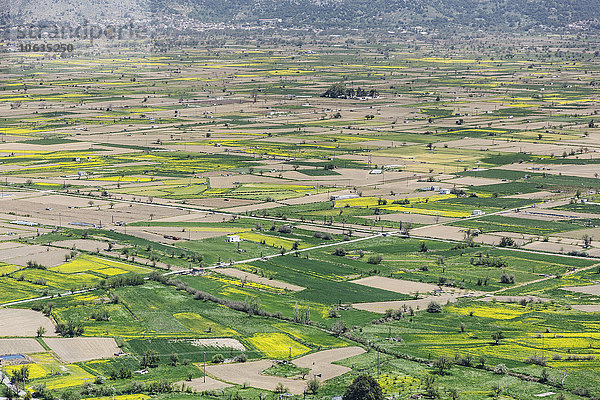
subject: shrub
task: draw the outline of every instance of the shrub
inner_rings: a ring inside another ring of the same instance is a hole
[[[373,255],[368,258],[367,263],[375,265],[379,264],[382,262],[383,258],[381,255]]]
[[[212,359],[212,363],[216,363],[215,364],[224,362],[224,356],[222,354],[218,353],[214,355]]]
[[[345,256],[346,254],[346,250],[342,248],[339,247],[334,250],[333,255],[340,256]]]
[[[537,355],[533,355],[529,356],[525,361],[525,363],[529,364],[533,364],[542,366],[546,366],[547,362],[547,358],[543,356]]]
[[[438,302],[433,301],[428,304],[426,311],[430,313],[441,313],[443,308],[442,307]]]
[[[496,374],[502,375],[506,375],[508,373],[508,369],[505,364],[499,364],[494,367],[493,372]]]
[[[500,283],[507,284],[513,284],[515,283],[515,279],[514,275],[511,274],[503,273],[500,278]]]

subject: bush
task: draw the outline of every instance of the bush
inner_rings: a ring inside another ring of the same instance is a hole
[[[224,356],[222,354],[218,353],[214,355],[211,362],[215,364],[216,364],[224,362]]]
[[[546,366],[547,362],[547,358],[543,356],[537,355],[533,355],[529,356],[525,361],[525,363],[529,364],[533,364],[542,366]]]
[[[383,259],[384,258],[380,255],[373,255],[368,258],[367,263],[376,265],[381,263]]]
[[[67,323],[59,323],[55,329],[58,334],[64,337],[74,337],[83,335],[84,330],[83,326],[81,322],[68,321]]]
[[[495,366],[493,372],[496,374],[505,375],[508,373],[508,369],[505,364],[499,364]]]
[[[499,245],[501,247],[515,247],[516,244],[515,243],[513,239],[509,237],[502,237],[500,242]]]
[[[514,275],[510,275],[506,273],[503,273],[500,278],[500,283],[507,284],[513,284],[515,283],[515,279]]]
[[[342,257],[346,255],[346,250],[342,248],[339,247],[334,250],[333,255],[339,256],[343,256]]]
[[[344,333],[346,330],[347,329],[344,321],[343,320],[339,320],[334,323],[331,328],[332,332],[337,336],[338,336]]]
[[[441,313],[443,308],[438,302],[433,301],[428,304],[426,311],[430,313]]]

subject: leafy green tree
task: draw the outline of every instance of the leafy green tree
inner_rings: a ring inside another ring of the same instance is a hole
[[[384,400],[382,389],[378,382],[372,377],[368,375],[361,375],[357,377],[347,389],[343,396],[343,400]]]
[[[502,331],[497,331],[492,334],[492,338],[495,342],[496,345],[498,345],[500,341],[501,340],[505,337]]]

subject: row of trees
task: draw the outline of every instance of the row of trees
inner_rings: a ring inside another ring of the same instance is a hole
[[[374,89],[367,90],[360,87],[356,89],[352,88],[348,88],[342,83],[336,83],[328,88],[320,97],[335,98],[360,98],[369,97],[374,98],[378,97],[378,92]]]

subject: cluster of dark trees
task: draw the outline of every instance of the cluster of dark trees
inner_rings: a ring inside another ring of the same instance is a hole
[[[352,88],[347,88],[344,84],[340,83],[336,83],[328,88],[327,91],[322,94],[321,97],[334,98],[358,98],[369,97],[374,98],[378,97],[378,92],[374,89],[367,90],[360,87],[356,89]]]

